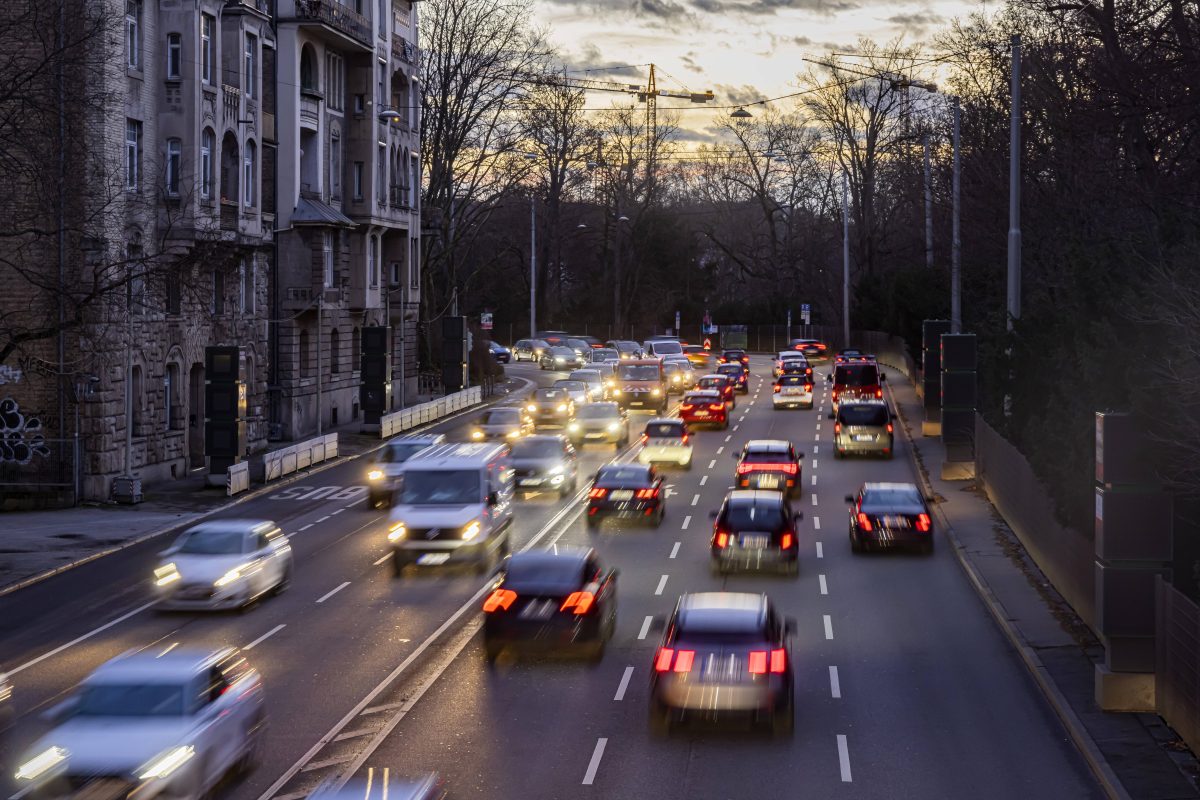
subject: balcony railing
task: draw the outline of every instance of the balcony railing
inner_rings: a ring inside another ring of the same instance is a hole
[[[296,0],[296,17],[301,20],[308,20],[320,22],[357,40],[368,47],[372,45],[371,27],[370,22],[361,15],[333,0]]]
[[[400,35],[392,33],[392,50],[393,60],[410,64],[417,63],[417,49],[416,45]]]
[[[390,204],[393,208],[405,210],[409,209],[409,192],[403,187],[393,185],[390,189]]]
[[[233,200],[229,200],[222,198],[220,205],[220,226],[222,230],[229,231],[238,231],[239,207],[238,201]]]
[[[224,121],[226,125],[230,125],[237,126],[237,120],[241,118],[240,112],[241,100],[241,91],[238,87],[227,84],[222,84],[223,96],[223,101]]]

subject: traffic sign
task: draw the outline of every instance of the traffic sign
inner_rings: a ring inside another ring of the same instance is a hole
[[[493,330],[493,314],[490,312],[482,312],[480,319],[480,328],[483,330]]]

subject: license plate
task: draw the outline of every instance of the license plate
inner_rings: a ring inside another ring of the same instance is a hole
[[[742,670],[740,660],[735,656],[709,656],[706,660],[701,675],[701,681],[709,683],[722,682],[730,682],[738,679]]]
[[[633,490],[614,490],[611,496],[614,501],[623,501],[632,499],[634,495]]]
[[[783,394],[788,395],[797,395],[802,394],[802,390],[798,388],[787,388],[783,390]]]
[[[854,437],[855,441],[862,442],[868,442],[873,441],[875,437],[869,434],[859,434]]]
[[[603,433],[588,433],[584,435],[586,439],[596,439],[605,437]]]
[[[906,528],[910,527],[910,522],[906,517],[888,516],[884,516],[882,519],[882,526],[888,528]]]
[[[450,557],[448,553],[430,553],[421,555],[417,560],[417,563],[423,565],[436,565],[446,563]]]
[[[523,608],[519,615],[520,618],[541,620],[548,619],[553,615],[555,609],[555,605],[554,601],[547,600],[545,601],[532,601]]]
[[[693,413],[695,417],[708,417],[710,412],[706,411],[697,411]]]
[[[757,485],[760,487],[769,489],[778,488],[781,483],[780,477],[773,475],[760,475],[757,480]]]
[[[769,544],[769,536],[764,534],[742,534],[740,537],[740,544],[742,548],[759,549],[766,548]]]

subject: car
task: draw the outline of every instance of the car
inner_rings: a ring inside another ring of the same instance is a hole
[[[749,362],[749,356],[744,349],[724,349],[718,357],[718,364],[724,364],[739,363],[748,368]]]
[[[604,347],[604,343],[597,337],[585,334],[575,334],[573,338],[581,340],[588,344],[591,349],[595,349]]]
[[[697,369],[708,367],[711,357],[709,351],[703,345],[686,345],[683,349],[685,355],[693,364]]]
[[[850,348],[845,348],[837,351],[834,357],[835,364],[846,363],[857,361],[875,361],[875,357],[858,349]]]
[[[623,360],[617,368],[616,379],[617,385],[610,391],[610,395],[616,399],[623,409],[649,409],[659,414],[665,414],[669,401],[665,379],[661,362],[656,359]]]
[[[307,800],[446,800],[448,795],[445,782],[435,773],[408,778],[399,777],[401,770],[378,770],[368,767],[366,778],[356,778],[344,783],[335,778],[329,778],[308,795]]]
[[[489,341],[488,344],[489,351],[495,360],[499,363],[510,363],[512,355],[509,349],[493,341]]]
[[[595,549],[555,544],[551,549],[531,550],[515,554],[507,560],[493,588],[483,602],[483,639],[487,662],[492,663],[507,649],[539,652],[556,651],[581,651],[598,662],[615,632],[617,608],[617,570],[605,568]]]
[[[511,449],[512,466],[515,471],[515,484],[517,492],[550,491],[555,492],[564,497],[574,493],[577,487],[578,460],[575,448],[565,436],[540,434],[526,437],[512,444]]]
[[[736,488],[781,491],[790,497],[798,497],[803,493],[801,460],[806,454],[797,451],[789,441],[775,439],[749,440],[734,457],[737,461],[735,484]]]
[[[544,351],[539,361],[539,368],[543,370],[563,370],[579,368],[583,363],[574,349],[564,346],[551,346]]]
[[[236,648],[208,649],[159,643],[145,649],[129,651],[102,664],[46,714],[54,725],[17,759],[16,779],[21,795],[32,793],[46,797],[206,798],[230,773],[250,771],[262,757],[267,718],[262,678]]]
[[[568,435],[577,447],[587,444],[608,443],[615,444],[618,449],[628,444],[630,434],[628,416],[616,402],[605,401],[589,404],[579,409],[574,420],[568,426]]]
[[[773,377],[778,377],[783,371],[787,362],[795,361],[800,363],[805,367],[809,367],[807,358],[801,353],[789,350],[780,352],[775,359],[773,366]]]
[[[685,358],[678,360],[663,359],[663,370],[669,394],[681,394],[694,386],[696,381],[696,377],[689,361]]]
[[[368,491],[367,496],[367,509],[373,509],[390,504],[396,477],[399,473],[401,465],[414,455],[432,446],[443,444],[448,440],[444,434],[411,434],[390,439],[374,453],[377,453],[368,464],[366,475]]]
[[[503,440],[511,441],[533,432],[534,428],[533,421],[526,410],[519,406],[497,406],[486,411],[471,428],[470,437],[472,441]]]
[[[680,417],[690,428],[703,423],[723,429],[729,428],[729,409],[720,391],[714,389],[710,390],[696,390],[688,392],[683,398],[679,410]]]
[[[244,609],[265,595],[282,593],[290,585],[293,569],[293,553],[287,538],[275,522],[262,520],[223,519],[204,522],[187,530],[168,548],[160,553],[162,559],[153,572],[157,607],[162,610],[217,610]]]
[[[591,394],[591,389],[585,380],[560,379],[553,384],[553,388],[560,389],[567,392],[567,393],[577,408],[590,402]]]
[[[736,393],[748,394],[748,371],[745,366],[737,362],[731,362],[718,365],[717,373],[728,376],[734,383]]]
[[[545,331],[539,331],[535,332],[534,338],[543,340],[552,346],[565,346],[566,340],[571,335],[564,331],[547,330]]]
[[[589,367],[572,371],[567,378],[572,381],[582,381],[587,384],[587,402],[594,402],[606,399],[607,389],[601,370]]]
[[[540,361],[541,357],[546,350],[550,347],[549,343],[539,339],[524,339],[516,342],[512,348],[512,354],[513,360],[517,362],[523,361],[531,361],[535,362]]]
[[[856,495],[847,495],[845,499],[849,506],[849,535],[852,552],[858,553],[873,547],[896,547],[911,546],[927,554],[934,551],[934,534],[932,520],[926,501],[915,485],[908,483],[880,483],[864,483]]]
[[[536,430],[552,427],[566,428],[575,415],[575,404],[569,392],[561,388],[550,387],[536,389],[533,393],[525,408],[533,419]]]
[[[799,569],[798,529],[802,514],[792,511],[783,495],[777,491],[735,490],[728,493],[720,509],[709,514],[714,521],[712,538],[710,542],[713,573],[724,575],[734,569],[752,569],[773,568],[795,575]]]
[[[642,447],[638,454],[638,461],[643,464],[673,463],[685,469],[691,470],[693,455],[693,448],[687,424],[682,419],[668,418],[654,418],[647,422],[641,439]]]
[[[613,362],[619,361],[621,357],[619,351],[614,348],[608,347],[602,347],[600,348],[594,348],[591,352],[591,363],[595,364]]]
[[[591,345],[587,340],[575,337],[570,337],[566,339],[565,346],[569,347],[575,352],[581,363],[585,363],[590,359]]]
[[[620,360],[635,360],[642,359],[644,355],[641,345],[636,342],[628,340],[611,340],[606,343],[606,347],[617,350],[619,354]]]
[[[777,378],[773,385],[772,401],[774,409],[789,408],[798,408],[813,409],[814,403],[813,382],[811,376],[800,374],[785,374]]]
[[[595,475],[589,490],[585,516],[586,526],[589,530],[597,530],[605,519],[629,519],[648,522],[656,528],[660,525],[665,514],[665,498],[663,492],[663,480],[655,468],[649,465],[624,463],[603,465]]]
[[[683,355],[682,345],[677,338],[652,338],[643,343],[643,350],[647,358],[661,358],[668,355]]]
[[[841,458],[848,454],[878,454],[890,459],[894,449],[894,427],[892,415],[886,402],[878,399],[843,400],[836,412],[834,430],[834,453],[836,458]]]
[[[729,409],[733,409],[736,405],[736,381],[727,375],[715,373],[702,376],[697,383],[697,388],[701,390],[709,390],[718,391]]]
[[[795,351],[802,353],[812,362],[825,362],[829,360],[829,352],[828,345],[816,339],[792,339],[789,343],[789,348]]]
[[[796,627],[794,621],[782,618],[766,595],[740,592],[703,592],[682,595],[664,628],[664,635],[650,665],[651,682],[649,708],[650,725],[656,733],[667,734],[673,726],[694,717],[710,720],[734,717],[769,726],[775,735],[791,735],[794,723],[794,683],[789,640]]]
[[[813,369],[806,360],[798,359],[786,359],[783,362],[779,371],[779,376],[792,375],[803,376],[811,383],[813,379]]]
[[[832,410],[828,416],[833,420],[840,403],[845,400],[868,398],[883,399],[882,383],[886,380],[886,375],[874,361],[848,361],[835,364],[833,372],[827,376],[827,380],[832,383],[831,396]]]

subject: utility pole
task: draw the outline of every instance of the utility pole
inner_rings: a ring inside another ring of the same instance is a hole
[[[126,335],[124,367],[125,379],[125,412],[126,418],[124,466],[126,471],[124,477],[132,479],[133,473],[133,439],[134,404],[132,380],[133,376],[133,286],[131,273],[134,267],[131,262],[127,268],[127,286]],[[127,260],[132,261],[127,254]]]
[[[932,217],[933,211],[931,164],[930,147],[930,137],[927,131],[923,137],[924,163],[924,194],[925,216],[925,238],[926,266],[931,270],[934,266],[933,239],[933,221]]]
[[[530,326],[530,338],[536,338],[536,220],[535,197],[531,192],[530,199]]]
[[[843,335],[844,347],[850,347],[850,262],[849,239],[849,211],[848,188],[848,173],[843,171],[843,295]]]
[[[1021,317],[1021,235],[1020,212],[1020,164],[1021,142],[1020,136],[1021,106],[1020,83],[1021,43],[1019,35],[1012,35],[1010,135],[1010,191],[1007,266],[1007,329],[1012,332],[1015,321]]]
[[[952,117],[953,123],[952,143],[953,155],[952,188],[952,239],[951,262],[951,333],[956,334],[961,333],[961,249],[960,226],[961,178],[960,143],[960,125],[961,111],[959,98],[956,96],[952,98]]]

